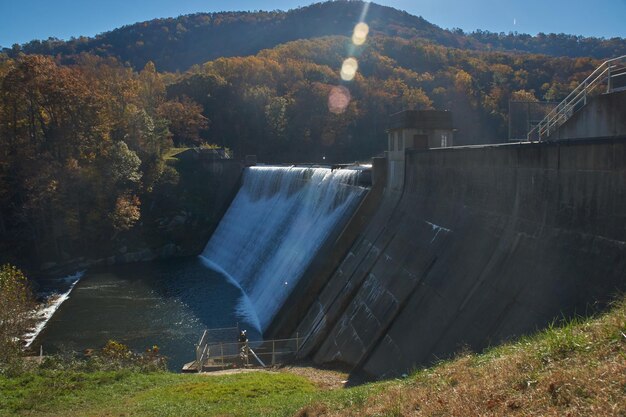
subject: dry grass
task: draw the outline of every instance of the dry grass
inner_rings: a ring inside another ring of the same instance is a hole
[[[300,410],[299,416],[599,416],[626,416],[626,297],[605,316],[585,322],[575,321],[563,327],[549,329],[534,337],[523,339],[517,343],[499,347],[481,355],[466,353],[455,359],[418,372],[404,380],[385,384],[383,388],[372,392],[361,405],[343,407],[333,399],[319,401]]]
[[[279,371],[298,375],[306,378],[315,384],[320,390],[333,390],[344,387],[350,375],[346,372],[328,369],[320,369],[313,366],[286,366],[278,369]]]

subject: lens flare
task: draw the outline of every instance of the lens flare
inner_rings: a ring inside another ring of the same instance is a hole
[[[351,99],[351,96],[349,91],[346,87],[342,86],[336,86],[331,89],[328,100],[328,105],[329,111],[336,114],[340,114],[344,112],[348,106]]]
[[[361,22],[365,21],[365,19],[366,17],[371,3],[369,2],[365,2],[359,20]]]
[[[355,76],[358,69],[358,63],[356,59],[352,57],[345,59],[342,65],[341,72],[340,71],[341,78],[345,81],[351,81]]]
[[[369,26],[365,23],[364,22],[360,22],[355,26],[352,38],[353,43],[358,46],[363,45],[365,42],[367,38],[368,32],[369,34]]]

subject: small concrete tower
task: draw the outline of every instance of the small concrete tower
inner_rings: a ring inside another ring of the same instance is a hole
[[[388,137],[388,184],[392,189],[399,190],[403,187],[404,173],[405,149],[427,149],[431,148],[448,147],[453,145],[453,128],[452,113],[448,111],[426,110],[406,110],[390,116],[389,128],[387,129]]]

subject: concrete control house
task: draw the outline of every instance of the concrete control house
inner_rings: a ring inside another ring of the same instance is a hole
[[[388,135],[389,186],[394,189],[399,189],[403,186],[405,150],[409,149],[416,150],[424,150],[432,148],[438,148],[449,147],[453,145],[453,126],[452,113],[448,111],[428,110],[407,110],[390,115]]]

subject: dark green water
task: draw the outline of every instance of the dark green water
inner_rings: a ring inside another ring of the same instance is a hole
[[[88,348],[100,348],[110,339],[123,343],[137,351],[142,351],[151,346],[158,345],[161,353],[169,358],[169,369],[179,371],[183,364],[194,359],[194,347],[205,328],[233,327],[238,323],[240,328],[247,329],[251,340],[259,340],[262,336],[253,328],[254,319],[246,316],[248,312],[242,300],[243,292],[220,273],[210,268],[194,257],[183,259],[135,264],[90,271],[85,274],[36,339],[33,347],[38,350],[42,344],[46,353],[66,351],[82,351]]]

